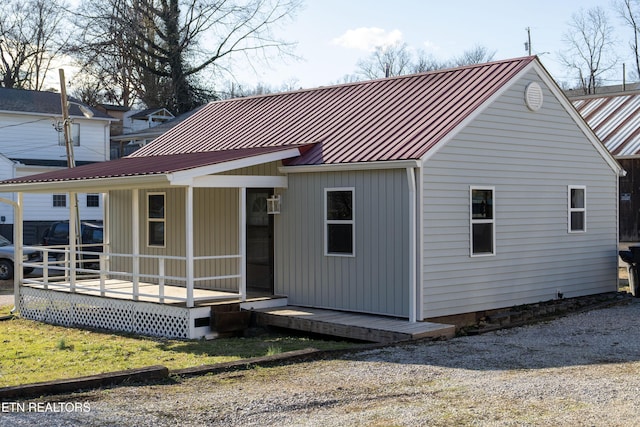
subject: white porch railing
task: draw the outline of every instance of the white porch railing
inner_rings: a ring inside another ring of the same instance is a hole
[[[237,259],[236,274],[194,276],[190,283],[186,276],[166,275],[166,263],[171,260],[184,263],[185,269],[188,261],[186,257],[137,254],[127,254],[87,251],[87,247],[95,248],[96,244],[77,246],[76,252],[78,260],[72,264],[70,255],[71,251],[69,246],[30,246],[24,248],[40,251],[42,255],[42,262],[24,262],[23,267],[27,268],[42,269],[42,277],[23,278],[22,284],[39,286],[44,289],[61,290],[72,292],[94,292],[98,290],[101,297],[113,296],[130,297],[134,302],[146,297],[157,299],[159,303],[172,302],[185,302],[187,307],[193,307],[195,302],[203,300],[238,298],[243,302],[246,298],[246,291],[242,285],[242,254],[192,257],[193,263],[209,261],[228,260]],[[237,289],[225,289],[195,288],[196,283],[220,280],[237,280]],[[131,259],[131,271],[117,271],[111,269],[112,261],[118,258]],[[141,260],[154,260],[157,264],[155,269],[157,274],[139,272]],[[210,295],[199,297],[194,296],[194,291],[199,289],[214,290],[225,293],[217,297]],[[131,288],[119,288],[109,287],[109,280],[127,281],[131,283]],[[147,284],[157,286],[157,293],[144,292]],[[175,290],[184,288],[184,295],[175,295]],[[171,286],[172,294],[166,292],[167,286]]]

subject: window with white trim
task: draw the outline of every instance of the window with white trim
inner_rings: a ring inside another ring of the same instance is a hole
[[[71,133],[70,137],[72,141],[73,146],[80,146],[80,123],[71,123],[70,129]],[[65,146],[66,144],[64,132],[59,132],[59,139],[58,144],[61,146]]]
[[[100,205],[100,198],[99,194],[87,194],[86,197],[86,206],[89,207],[99,207]]]
[[[482,256],[495,255],[495,197],[494,199],[495,188],[491,187],[470,187],[470,226],[471,256]]]
[[[325,255],[340,256],[355,256],[355,250],[354,188],[327,188],[325,191]]]
[[[586,232],[586,186],[568,186],[568,233]]]
[[[66,194],[53,194],[52,205],[54,207],[65,207],[67,206],[66,199]]]
[[[147,193],[147,240],[148,246],[157,247],[165,247],[165,224],[166,220],[165,213],[165,193]]]

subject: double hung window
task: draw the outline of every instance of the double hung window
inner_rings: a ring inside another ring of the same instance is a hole
[[[470,187],[470,228],[471,256],[486,256],[495,254],[495,193],[494,187]]]
[[[325,190],[325,254],[337,256],[355,256],[355,251],[354,188],[331,188]]]
[[[586,186],[568,186],[568,233],[586,232]]]
[[[147,226],[148,246],[157,247],[165,247],[165,223],[166,219],[165,214],[165,193],[148,193],[147,202]]]

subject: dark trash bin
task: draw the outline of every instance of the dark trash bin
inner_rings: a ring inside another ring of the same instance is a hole
[[[640,297],[640,284],[638,279],[639,275],[638,271],[640,264],[640,246],[632,246],[627,250],[618,252],[622,261],[628,264],[627,267],[628,272],[630,293],[635,297]]]

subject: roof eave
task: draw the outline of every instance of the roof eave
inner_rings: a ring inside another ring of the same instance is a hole
[[[279,168],[279,172],[287,174],[288,173],[304,173],[342,171],[370,170],[418,168],[422,166],[421,160],[411,159],[406,160],[395,160],[385,161],[363,162],[327,164],[307,165],[283,166]]]
[[[167,174],[155,174],[153,175],[148,175],[102,178],[97,178],[77,180],[52,181],[40,182],[24,182],[12,184],[2,184],[0,189],[4,192],[41,193],[64,192],[101,193],[107,192],[111,190],[117,190],[168,187],[170,182]]]

